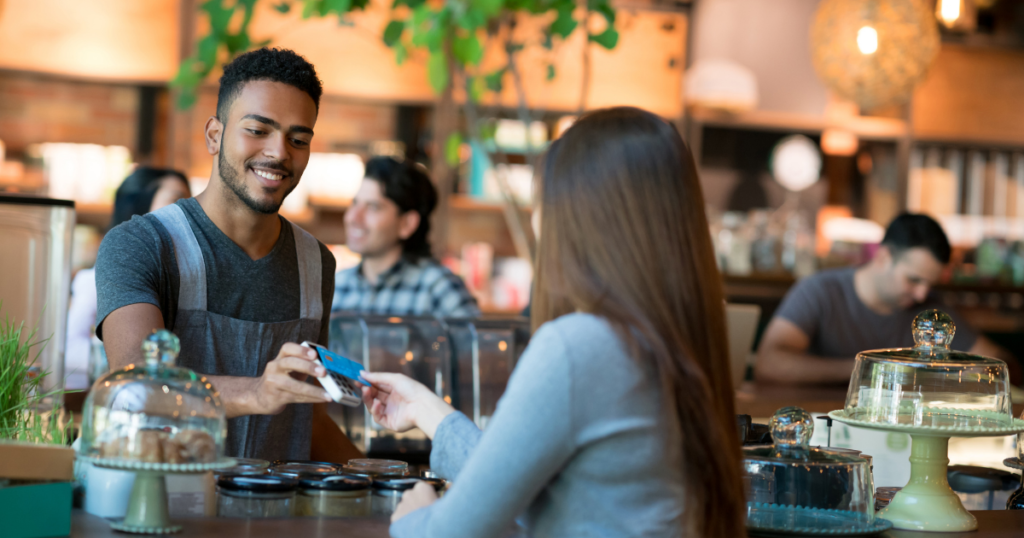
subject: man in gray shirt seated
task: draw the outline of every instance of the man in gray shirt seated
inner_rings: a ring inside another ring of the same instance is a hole
[[[964,319],[928,292],[950,259],[950,247],[947,237],[938,223],[926,215],[901,214],[889,226],[873,260],[861,267],[825,271],[797,283],[786,295],[766,329],[758,351],[755,372],[757,380],[764,383],[807,384],[845,384],[849,382],[856,354],[863,350],[913,346],[911,327],[913,318],[924,309],[941,309],[952,316],[957,327],[952,347],[957,350],[999,358],[1008,362],[1013,382],[1020,383],[1020,365],[1012,355],[972,329]]]

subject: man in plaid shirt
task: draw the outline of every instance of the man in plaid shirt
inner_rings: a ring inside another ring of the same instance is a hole
[[[429,218],[437,203],[437,194],[427,174],[415,163],[401,162],[389,157],[375,157],[366,164],[366,176],[351,206],[344,216],[348,249],[363,256],[358,266],[337,273],[332,311],[404,316],[478,317],[480,313],[477,303],[460,278],[432,258],[428,240]]]

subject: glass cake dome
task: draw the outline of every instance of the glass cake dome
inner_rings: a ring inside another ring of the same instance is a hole
[[[873,482],[868,460],[849,451],[809,446],[814,427],[812,416],[800,407],[787,407],[776,411],[769,424],[774,444],[743,448],[744,479],[749,511],[768,505],[823,511],[842,511],[866,523],[874,518]]]
[[[917,316],[911,326],[916,347],[867,351],[857,354],[844,409],[845,418],[858,422],[883,425],[946,430],[961,430],[1005,428],[1013,424],[1008,366],[1001,360],[950,350],[955,331],[953,320],[946,314],[937,310],[927,310]]]
[[[175,367],[174,362],[180,350],[180,343],[174,333],[159,329],[142,343],[145,364],[133,364],[103,376],[93,386],[84,405],[80,454],[94,458],[153,463],[180,464],[213,463],[223,459],[226,434],[226,417],[217,392],[207,378],[185,368]]]

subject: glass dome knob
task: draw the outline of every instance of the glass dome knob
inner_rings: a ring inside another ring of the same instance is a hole
[[[953,340],[955,332],[955,325],[952,318],[944,312],[935,309],[923,311],[914,318],[912,330],[916,348],[949,348]]]
[[[814,424],[811,415],[801,407],[791,407],[780,408],[772,417],[769,426],[772,438],[778,448],[808,448],[814,429]]]
[[[147,365],[155,365],[159,363],[164,363],[168,365],[173,365],[180,351],[180,340],[176,335],[165,329],[156,330],[144,340],[142,344],[143,355]]]

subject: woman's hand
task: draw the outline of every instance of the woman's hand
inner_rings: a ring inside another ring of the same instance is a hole
[[[428,482],[418,482],[412,489],[405,492],[402,497],[400,502],[391,518],[392,524],[413,511],[433,505],[438,499],[435,489]]]
[[[360,375],[373,386],[362,386],[363,402],[377,423],[391,430],[403,432],[417,426],[432,440],[440,422],[449,414],[456,410],[422,384],[402,374],[364,372]]]

